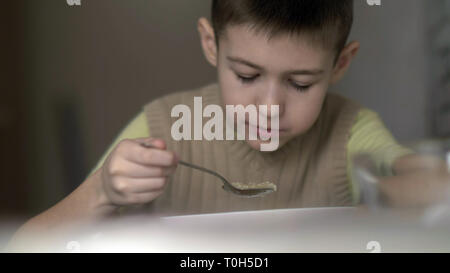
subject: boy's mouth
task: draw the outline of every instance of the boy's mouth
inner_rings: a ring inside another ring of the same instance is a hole
[[[277,133],[280,135],[285,134],[287,130],[283,128],[279,128],[278,130],[273,129],[269,127],[268,128],[264,128],[256,125],[251,124],[247,121],[245,121],[246,126],[250,128],[251,127],[256,128],[256,131],[258,135],[258,138],[262,136],[270,137],[272,134]]]

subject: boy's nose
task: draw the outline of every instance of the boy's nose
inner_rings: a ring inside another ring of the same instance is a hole
[[[264,108],[259,108],[260,113],[258,114],[263,117],[274,118],[278,116],[282,116],[284,112],[285,106],[285,100],[284,91],[280,88],[270,88],[264,92],[260,92],[260,95],[258,99],[257,106],[261,105],[265,105],[267,106],[267,110],[263,109]],[[272,112],[272,107],[270,106],[278,106],[278,113]]]

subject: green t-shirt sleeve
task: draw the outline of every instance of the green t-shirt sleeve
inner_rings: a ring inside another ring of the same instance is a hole
[[[149,136],[149,131],[146,118],[144,112],[140,112],[139,114],[132,119],[120,133],[106,151],[96,165],[94,169],[90,172],[89,176],[102,166],[105,160],[110,153],[116,146],[119,142],[125,139],[129,139],[144,138]]]
[[[368,109],[362,109],[358,113],[354,124],[351,129],[350,137],[347,146],[347,173],[352,191],[353,197],[353,203],[356,204],[359,202],[359,189],[358,185],[352,178],[352,170],[353,166],[352,159],[355,155],[362,153],[366,153],[370,155],[374,161],[378,170],[382,173],[388,174],[391,173],[391,166],[396,159],[405,155],[413,153],[412,151],[400,145],[386,127],[376,112]]]

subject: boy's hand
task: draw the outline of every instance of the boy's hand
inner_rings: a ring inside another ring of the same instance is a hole
[[[105,161],[101,171],[101,195],[107,204],[116,206],[133,205],[137,205],[147,203],[160,196],[163,192],[169,176],[174,173],[178,162],[178,157],[174,152],[166,150],[166,146],[163,140],[144,138],[143,139],[123,140],[118,144]],[[148,145],[153,146],[151,149],[142,145]]]
[[[379,188],[382,194],[390,206],[395,207],[405,207],[424,208],[446,201],[450,196],[450,170],[446,162],[438,158],[430,156],[409,155],[399,158],[394,165],[394,170],[397,175],[384,178],[379,181]]]

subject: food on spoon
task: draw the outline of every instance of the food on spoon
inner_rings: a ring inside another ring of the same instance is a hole
[[[233,185],[233,186],[241,190],[261,189],[270,189],[274,191],[278,190],[277,189],[277,186],[274,184],[268,181],[260,183],[252,183],[244,184],[237,182],[230,183]]]

